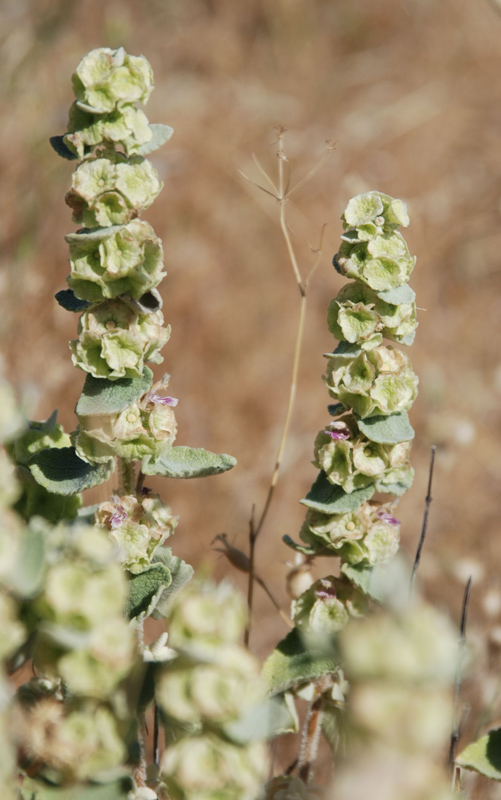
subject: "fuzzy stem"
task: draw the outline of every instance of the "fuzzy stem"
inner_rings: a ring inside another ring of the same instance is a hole
[[[146,748],[145,721],[145,716],[144,712],[138,712],[138,725],[137,738],[140,749],[139,763],[134,767],[133,774],[134,779],[138,787],[145,787],[147,779]]]
[[[312,781],[320,736],[323,707],[323,694],[330,680],[330,676],[325,676],[316,683],[315,694],[310,704],[304,724],[302,734],[301,747],[298,762],[298,775],[304,783],[308,783]]]
[[[121,496],[129,495],[133,494],[135,485],[135,475],[134,462],[126,460],[122,458],[117,458],[117,465],[119,485],[118,491],[118,495]]]

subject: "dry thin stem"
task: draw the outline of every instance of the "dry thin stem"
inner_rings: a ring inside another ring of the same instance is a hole
[[[456,787],[459,780],[458,769],[455,764],[456,750],[460,734],[460,698],[462,682],[462,671],[464,654],[466,643],[466,629],[468,609],[470,597],[472,581],[471,575],[466,584],[463,600],[460,627],[460,634],[458,648],[458,653],[454,689],[453,714],[453,723],[450,742],[449,757],[448,762]]]
[[[411,574],[409,592],[410,596],[412,596],[415,578],[421,557],[422,549],[424,544],[427,528],[429,511],[432,499],[431,492],[433,476],[436,448],[435,444],[431,448],[431,455],[429,473],[427,495],[425,499],[425,507],[422,528],[417,550]]]
[[[322,228],[319,248],[315,251],[317,256],[305,282],[303,282],[286,218],[286,204],[290,174],[290,165],[284,151],[283,138],[285,131],[280,128],[277,132],[278,138],[278,190],[276,198],[280,205],[280,225],[286,244],[292,268],[297,282],[300,295],[300,310],[295,344],[291,382],[287,409],[284,426],[266,499],[259,521],[256,526],[254,520],[254,508],[249,524],[249,570],[248,603],[249,620],[244,637],[245,645],[249,644],[252,617],[253,597],[253,585],[255,578],[255,547],[257,538],[263,526],[270,507],[279,475],[283,454],[289,431],[296,397],[299,367],[304,331],[308,287],[318,267],[322,257],[322,244],[325,224]],[[313,176],[309,173],[302,181],[302,185]],[[269,193],[264,187],[258,186],[264,191]],[[287,175],[284,171],[287,166]]]

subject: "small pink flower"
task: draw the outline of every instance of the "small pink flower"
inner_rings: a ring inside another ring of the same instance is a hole
[[[326,433],[334,440],[345,440],[349,438],[350,434],[347,432],[340,431],[334,430],[325,430],[325,434]]]
[[[115,506],[115,511],[110,517],[110,524],[112,528],[120,527],[121,524],[127,520],[128,516],[123,506],[119,503],[119,499],[117,496],[113,496],[113,502]]]
[[[382,510],[377,511],[377,517],[388,524],[395,526],[400,525],[400,521],[394,517],[391,513]]]
[[[158,405],[165,405],[173,407],[176,407],[178,403],[178,399],[173,397],[168,396],[164,397],[155,393],[151,393],[148,398],[153,404]]]

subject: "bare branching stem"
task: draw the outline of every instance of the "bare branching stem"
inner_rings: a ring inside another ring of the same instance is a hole
[[[428,522],[429,511],[432,499],[431,493],[436,449],[435,444],[431,448],[431,454],[428,481],[428,485],[427,494],[425,500],[425,506],[421,533],[411,574],[409,592],[411,597],[413,592],[415,578],[420,562],[423,545],[425,540]]]
[[[454,688],[453,711],[453,719],[448,762],[455,785],[457,786],[459,779],[458,771],[455,764],[457,744],[459,739],[461,722],[460,701],[462,682],[463,661],[466,643],[466,628],[468,611],[472,581],[471,575],[468,579],[464,592],[460,625],[460,633],[458,647],[458,653]]]
[[[322,244],[325,224],[322,228],[319,248],[316,251],[316,259],[308,275],[307,280],[303,282],[286,217],[286,205],[289,189],[289,163],[285,154],[283,140],[285,130],[281,129],[278,132],[278,189],[275,196],[280,206],[279,218],[290,261],[300,294],[300,310],[296,335],[291,381],[286,416],[265,503],[257,525],[254,521],[254,508],[249,523],[249,564],[248,605],[249,621],[245,632],[244,641],[248,647],[249,642],[252,617],[253,597],[253,586],[255,577],[255,553],[256,541],[266,520],[278,480],[284,451],[291,423],[296,396],[299,368],[304,332],[308,287],[322,259]],[[254,159],[261,173],[267,178],[270,185],[276,189],[275,184],[264,171],[258,161]],[[302,186],[317,171],[315,167],[302,181]],[[263,187],[258,187],[268,193]]]

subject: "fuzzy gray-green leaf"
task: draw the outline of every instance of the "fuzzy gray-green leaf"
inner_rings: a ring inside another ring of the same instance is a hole
[[[165,589],[169,587],[172,581],[172,577],[169,569],[161,563],[152,564],[152,565],[143,572],[133,576],[130,581],[129,588],[129,597],[126,609],[126,613],[131,619],[140,615],[147,616],[152,613],[158,600]]]
[[[413,429],[410,424],[407,412],[400,412],[387,416],[380,415],[363,419],[357,418],[357,424],[360,430],[369,440],[383,444],[395,444],[413,439],[415,434]]]
[[[156,619],[161,619],[166,616],[170,602],[180,589],[182,589],[191,579],[194,573],[193,567],[185,562],[180,558],[172,554],[172,549],[168,547],[162,546],[155,551],[154,557],[154,563],[160,563],[168,570],[171,576],[171,581],[169,585],[164,587],[156,602],[151,614]]]
[[[240,745],[244,745],[256,740],[268,740],[284,734],[297,732],[297,716],[294,712],[293,699],[289,704],[283,694],[278,694],[268,698],[258,705],[246,711],[242,717],[224,726],[224,734],[233,741]]]
[[[305,644],[297,628],[294,628],[278,645],[265,662],[263,668],[262,673],[272,694],[281,693],[299,684],[307,682],[336,671],[338,667],[337,661],[330,655],[324,652],[318,652]]]
[[[77,494],[86,489],[99,485],[107,480],[114,471],[114,460],[112,459],[103,464],[91,465],[79,458],[74,448],[50,448],[37,453],[29,463],[29,468],[36,481],[50,492],[61,495],[70,495]]]
[[[379,298],[385,302],[394,305],[414,303],[416,295],[414,291],[408,284],[404,283],[397,287],[390,289],[380,291],[376,293]]]
[[[345,562],[341,566],[341,571],[352,583],[357,588],[365,595],[379,602],[383,601],[386,595],[384,588],[386,577],[386,572],[383,566],[372,566],[361,564],[352,564]]]
[[[152,138],[136,150],[137,155],[145,156],[156,150],[169,140],[174,132],[172,127],[164,124],[152,123],[149,126],[152,132]]]
[[[236,461],[232,456],[225,454],[216,454],[201,448],[197,449],[183,446],[165,446],[157,457],[147,456],[142,460],[142,472],[147,475],[160,475],[173,478],[194,478],[215,475],[226,471],[235,466]]]
[[[88,374],[85,381],[81,396],[76,407],[76,413],[81,416],[114,414],[119,413],[134,403],[152,387],[153,373],[148,367],[144,367],[143,376],[136,378],[121,378],[114,380],[100,379]]]
[[[355,490],[349,494],[344,491],[341,486],[331,484],[328,480],[323,470],[318,476],[307,495],[304,499],[300,501],[303,505],[326,514],[343,513],[354,511],[358,508],[374,494],[374,486],[371,485],[367,487]]]

